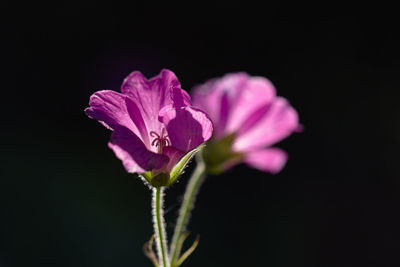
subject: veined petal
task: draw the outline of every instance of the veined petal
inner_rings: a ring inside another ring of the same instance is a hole
[[[110,141],[108,145],[114,152],[117,157],[122,161],[125,168],[128,172],[135,173],[141,173],[145,171],[153,170],[162,168],[169,162],[169,158],[167,156],[159,154],[149,151],[140,139],[140,138],[127,128],[122,126],[120,126],[115,128]]]
[[[219,138],[226,134],[226,126],[231,114],[233,108],[240,94],[241,90],[240,90],[247,81],[248,77],[247,73],[230,73],[221,78],[217,78],[209,80],[205,84],[198,86],[193,89],[193,100],[194,106],[207,111],[207,112],[214,124],[214,137]]]
[[[128,97],[126,97],[126,105],[128,113],[132,121],[138,130],[138,135],[144,143],[147,148],[151,150],[151,148],[149,136],[149,132],[147,129],[147,127],[140,109],[138,104],[133,100]]]
[[[126,95],[127,95],[137,103],[139,109],[144,119],[148,132],[153,131],[157,133],[160,133],[162,129],[162,125],[158,120],[159,111],[165,106],[173,104],[172,103],[171,95],[174,88],[180,88],[180,84],[174,73],[168,70],[162,70],[159,75],[147,80],[144,75],[137,71],[131,73],[124,81],[121,88],[121,92]]]
[[[297,111],[291,106],[287,100],[281,97],[274,98],[275,99],[266,113],[260,121],[245,133],[238,136],[233,146],[235,151],[240,151],[242,152],[251,151],[255,149],[269,146],[280,141],[288,136],[296,130],[299,124]]]
[[[85,109],[85,113],[91,118],[99,121],[108,128],[112,130],[115,126],[121,125],[126,127],[132,129],[133,124],[129,116],[126,108],[125,101],[126,96],[117,92],[109,90],[105,90],[94,93],[90,98],[89,107]]]
[[[266,148],[268,149],[263,149],[250,152],[247,152],[244,161],[245,163],[262,171],[269,172],[275,174],[281,171],[285,165],[288,157],[286,152],[280,149],[276,148]]]
[[[178,149],[172,146],[167,146],[163,148],[162,154],[167,156],[169,159],[169,161],[165,168],[167,172],[170,172],[171,170],[180,159],[185,153],[185,152]]]
[[[148,146],[149,140],[147,130],[140,111],[137,106],[137,104],[127,96],[111,90],[104,90],[94,93],[90,98],[89,107],[85,109],[86,114],[91,118],[97,120],[106,127],[112,130],[117,127],[123,126],[127,128],[137,136],[141,138],[144,143]]]
[[[190,96],[187,92],[179,87],[175,87],[170,91],[172,100],[174,108],[179,108],[187,106],[192,106],[192,104]]]
[[[179,108],[172,106],[167,106],[162,109],[159,114],[159,119],[166,127],[169,139],[171,142],[172,146],[182,151],[187,152],[193,149],[209,139],[212,134],[213,127],[211,122],[207,115],[201,110],[188,106],[183,106]]]
[[[238,133],[243,132],[251,128],[262,117],[262,113],[266,111],[266,107],[271,103],[276,95],[276,91],[273,85],[268,79],[261,77],[252,77],[245,73],[230,73],[219,79],[214,79],[209,81],[203,85],[199,86],[194,89],[194,105],[202,109],[207,111],[215,125],[214,136],[217,139],[231,133],[237,132]]]
[[[240,134],[246,131],[255,125],[262,117],[267,110],[270,104],[276,96],[276,89],[268,79],[261,77],[250,77],[241,88],[236,88],[238,96],[231,111],[226,129],[227,133],[237,132]]]
[[[197,86],[193,88],[191,93],[192,95],[193,105],[203,110],[206,110],[208,115],[213,122],[215,126],[214,127],[214,136],[219,129],[219,125],[220,99],[220,92],[213,90],[215,87],[218,79],[212,79],[201,85]]]

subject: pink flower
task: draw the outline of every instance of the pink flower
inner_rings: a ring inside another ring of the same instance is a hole
[[[113,131],[110,141],[108,145],[122,162],[126,170],[131,173],[141,173],[151,184],[152,177],[162,174],[164,178],[169,179],[169,174],[180,159],[209,139],[212,134],[212,124],[205,113],[192,106],[190,96],[182,89],[178,80],[174,73],[168,70],[162,70],[159,75],[148,80],[139,72],[132,72],[124,81],[121,88],[121,93],[109,90],[98,91],[90,97],[89,106],[85,111],[88,116],[101,122],[104,126]]]
[[[276,90],[270,81],[262,77],[252,77],[244,73],[231,73],[221,78],[213,79],[200,86],[194,87],[193,98],[194,105],[207,112],[214,124],[214,134],[212,139],[203,154],[205,160],[212,172],[220,172],[236,164],[243,162],[260,170],[272,173],[277,173],[283,168],[287,160],[287,154],[282,150],[271,146],[285,138],[295,131],[300,129],[298,114],[285,98],[276,96]]]

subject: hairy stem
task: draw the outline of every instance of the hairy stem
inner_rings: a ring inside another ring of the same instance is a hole
[[[167,251],[167,247],[165,225],[163,215],[163,187],[153,188],[153,220],[157,251],[159,264],[160,267],[169,267],[169,261]]]
[[[197,160],[197,166],[188,183],[186,189],[181,207],[179,213],[171,244],[170,254],[171,262],[171,267],[176,267],[176,264],[179,258],[183,242],[182,241],[182,235],[186,229],[190,217],[190,213],[194,205],[195,200],[202,183],[206,176],[206,170],[204,162],[201,160]]]

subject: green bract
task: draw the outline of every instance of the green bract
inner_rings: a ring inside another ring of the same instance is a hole
[[[202,154],[204,161],[207,167],[207,171],[212,174],[218,174],[222,172],[231,166],[237,163],[241,162],[244,156],[243,153],[235,152],[232,149],[232,145],[235,139],[235,133],[226,136],[218,140],[211,140],[207,142],[207,145],[203,151]]]
[[[173,184],[183,172],[183,171],[192,158],[196,155],[195,154],[202,150],[205,146],[204,144],[203,144],[199,146],[185,154],[173,168],[171,171],[170,176],[169,185]]]
[[[140,174],[150,185],[157,188],[163,186],[169,186],[173,184],[177,180],[184,170],[187,165],[197,152],[201,151],[206,145],[203,144],[185,154],[175,165],[169,173],[161,171],[148,171]]]

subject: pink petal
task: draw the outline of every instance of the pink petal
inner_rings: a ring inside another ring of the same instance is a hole
[[[257,148],[266,147],[278,142],[290,135],[297,129],[299,124],[298,119],[298,115],[295,109],[291,106],[287,100],[281,97],[277,97],[273,102],[263,117],[243,134],[239,134],[234,144],[234,150],[244,152],[253,150]]]
[[[112,130],[116,127],[123,126],[131,130],[136,136],[141,136],[142,131],[140,121],[143,121],[143,119],[139,117],[140,113],[136,114],[134,119],[132,121],[132,116],[129,114],[133,114],[133,112],[128,110],[135,109],[132,107],[127,107],[126,99],[128,98],[124,95],[110,90],[105,90],[94,93],[90,98],[89,105],[91,106],[85,109],[85,113],[91,118],[100,121],[103,125]]]
[[[251,77],[245,73],[230,73],[219,79],[214,79],[209,81],[203,85],[195,88],[193,97],[194,105],[206,111],[214,123],[215,128],[214,135],[217,139],[231,133],[235,132],[244,131],[250,128],[262,117],[266,110],[268,105],[272,102],[276,94],[275,88],[270,81],[265,78],[259,77]]]
[[[240,88],[236,89],[238,92],[237,100],[236,100],[232,109],[226,129],[226,133],[238,132],[242,133],[249,129],[263,117],[270,104],[276,96],[276,92],[275,88],[270,81],[262,77],[250,77],[244,85]]]
[[[144,143],[146,147],[154,152],[156,152],[156,148],[155,148],[150,145],[149,132],[147,129],[146,124],[143,118],[143,116],[140,109],[138,104],[134,101],[128,97],[126,97],[126,104],[127,110],[132,121],[138,130],[139,134],[137,134],[141,139]]]
[[[205,113],[195,108],[188,106],[177,107],[171,106],[166,106],[160,112],[159,119],[166,127],[172,146],[182,151],[187,152],[195,148],[206,141],[211,137],[213,128],[211,122]]]
[[[203,110],[205,110],[210,117],[214,124],[214,137],[217,138],[224,136],[226,132],[226,126],[231,112],[231,108],[234,108],[234,104],[237,100],[238,96],[240,93],[240,89],[247,81],[248,75],[244,73],[235,73],[226,75],[222,78],[216,78],[208,81],[204,84],[196,87],[193,90],[193,105]]]
[[[165,167],[165,170],[168,172],[172,170],[172,169],[185,153],[184,151],[179,150],[172,146],[167,146],[163,148],[162,154],[167,156],[169,158],[169,162],[168,163]]]
[[[169,160],[167,156],[159,154],[149,151],[143,143],[138,136],[137,136],[127,128],[119,126],[115,128],[110,141],[108,145],[114,152],[117,157],[122,161],[125,168],[127,172],[134,173],[141,173],[145,171],[163,168],[167,164]]]
[[[138,108],[142,115],[148,132],[153,131],[160,134],[162,130],[162,125],[158,120],[159,111],[165,106],[173,104],[172,103],[171,95],[174,88],[180,88],[180,84],[174,73],[168,70],[162,70],[159,75],[147,80],[141,73],[136,71],[131,73],[124,81],[121,88],[121,92],[129,96],[134,102],[138,104]]]
[[[246,153],[246,158],[245,156],[244,162],[253,167],[263,171],[275,174],[281,171],[285,165],[288,157],[285,151],[281,150],[277,148],[268,148],[266,149],[258,150],[251,152]]]

